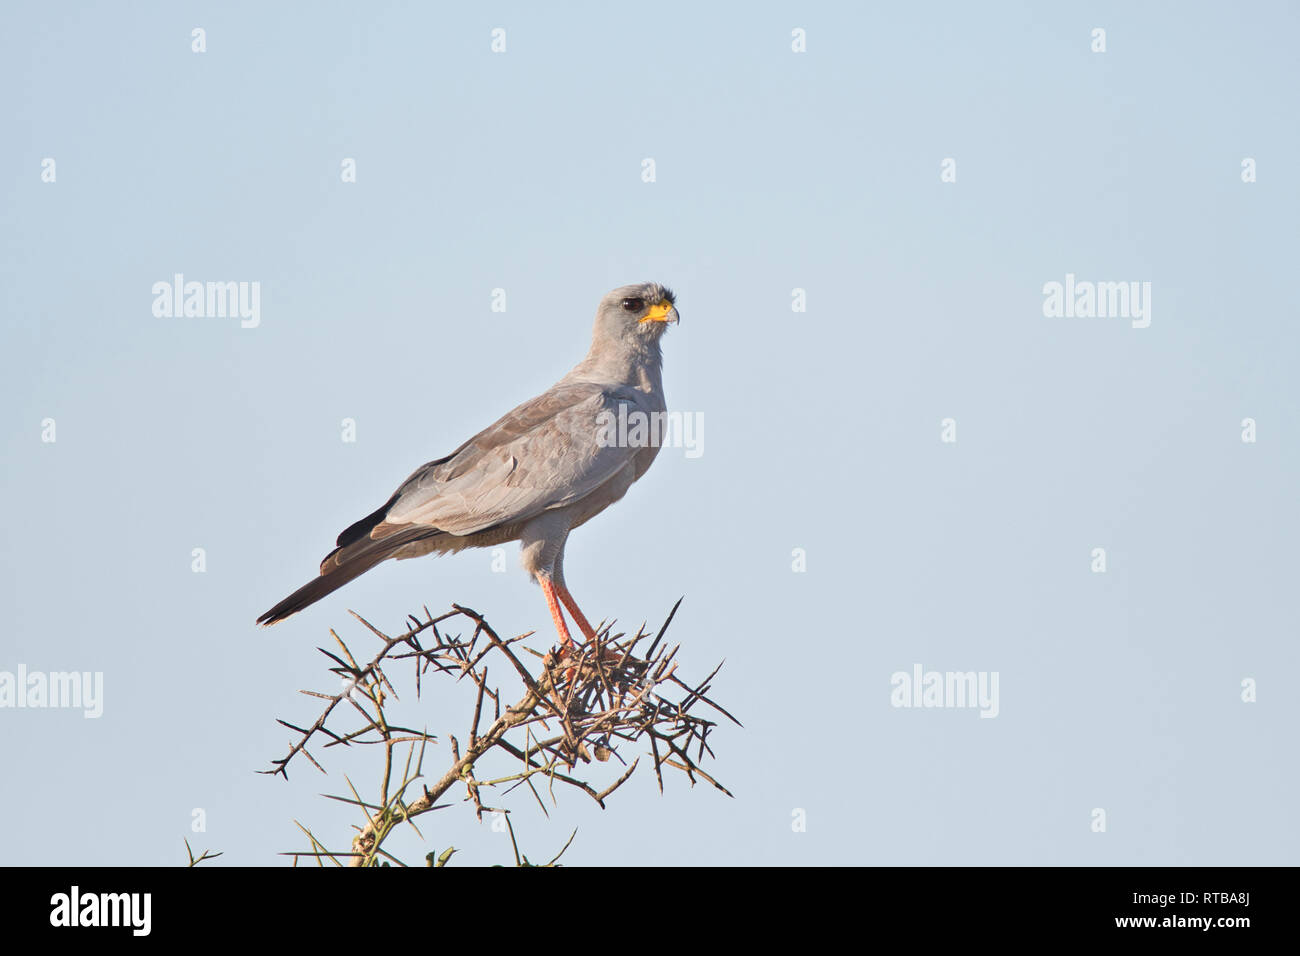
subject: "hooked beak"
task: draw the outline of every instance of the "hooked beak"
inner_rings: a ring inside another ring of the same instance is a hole
[[[646,315],[639,320],[640,323],[651,322],[659,322],[676,323],[680,321],[680,316],[674,305],[666,300],[651,306]]]

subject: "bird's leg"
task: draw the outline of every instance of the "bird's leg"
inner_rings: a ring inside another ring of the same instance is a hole
[[[576,656],[576,646],[569,632],[557,599],[557,588],[548,577],[539,576],[538,581],[544,593],[558,633],[561,637],[561,659],[567,658],[572,659]],[[564,680],[571,684],[578,669],[571,665],[564,670]],[[585,623],[585,619],[579,619]]]
[[[539,583],[547,600],[548,608],[552,616],[563,647],[568,650],[574,647],[574,643],[570,635],[557,598],[556,588],[551,581],[544,577],[539,577]]]
[[[559,597],[569,611],[587,641],[595,643],[595,631],[579,608],[574,598],[567,588],[563,568],[564,549],[562,545],[554,560],[551,570],[552,579]]]
[[[573,617],[576,624],[582,631],[586,639],[595,647],[596,635],[595,631],[577,605],[576,601],[565,585],[561,577],[556,584],[556,589],[559,597]],[[608,649],[603,649],[601,655],[601,660],[622,662],[625,657]]]
[[[578,606],[575,600],[561,579],[556,586],[556,590],[559,597],[572,616],[576,624],[582,632],[587,640],[594,642],[596,637],[595,631]]]

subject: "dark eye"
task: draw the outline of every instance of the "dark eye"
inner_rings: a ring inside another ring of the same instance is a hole
[[[622,307],[625,311],[632,312],[640,312],[644,307],[644,300],[640,298],[625,298],[622,302]]]

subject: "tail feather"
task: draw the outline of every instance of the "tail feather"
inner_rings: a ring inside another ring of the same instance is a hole
[[[407,529],[378,540],[365,539],[349,543],[337,548],[322,562],[320,575],[295,591],[259,617],[256,623],[269,626],[287,618],[313,604],[395,554],[405,545],[443,533],[435,529],[424,527]]]

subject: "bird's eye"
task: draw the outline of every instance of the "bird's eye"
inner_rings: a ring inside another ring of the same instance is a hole
[[[622,307],[625,311],[632,312],[638,312],[642,310],[644,306],[644,300],[640,298],[625,298],[622,302]]]

